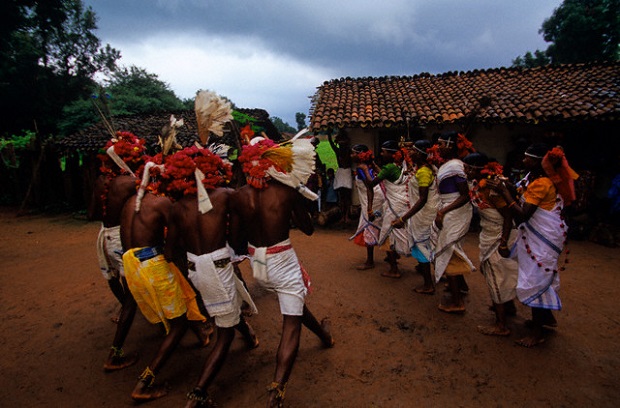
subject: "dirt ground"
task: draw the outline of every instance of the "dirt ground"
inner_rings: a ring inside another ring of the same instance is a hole
[[[523,334],[523,320],[530,317],[528,309],[519,304],[517,317],[511,320],[512,335],[506,339],[479,335],[475,326],[494,320],[488,309],[490,302],[481,274],[475,272],[468,277],[467,313],[463,316],[447,315],[436,310],[441,293],[431,296],[414,294],[411,289],[422,281],[411,258],[400,261],[404,276],[398,280],[381,277],[383,254],[377,254],[377,268],[361,272],[353,267],[364,259],[365,250],[349,242],[350,228],[319,229],[309,238],[294,230],[291,239],[313,279],[314,290],[307,303],[317,317],[331,316],[336,347],[324,350],[316,337],[304,329],[298,358],[287,391],[286,407],[522,407],[617,407],[620,396],[620,354],[619,350],[620,321],[615,302],[620,296],[620,251],[588,242],[571,242],[570,266],[561,276],[564,310],[557,314],[559,326],[545,343],[534,349],[524,349],[513,342]],[[122,407],[134,405],[129,396],[137,378],[155,352],[162,338],[161,330],[137,316],[124,348],[128,351],[140,350],[139,364],[119,372],[104,374],[102,367],[116,329],[110,319],[120,310],[97,268],[94,246],[100,224],[69,215],[55,216],[30,215],[17,218],[10,209],[0,209],[0,297],[3,310],[0,329],[1,362],[0,379],[0,405],[6,407]],[[209,392],[222,407],[263,407],[266,403],[266,387],[273,375],[281,319],[275,297],[256,286],[246,263],[241,265],[260,312],[249,319],[261,342],[258,348],[248,352],[238,334],[226,363]],[[171,388],[167,397],[144,405],[151,408],[182,406],[211,348],[197,349],[195,337],[189,332],[156,380],[168,382]],[[473,260],[478,258],[476,235],[469,234],[466,249]]]

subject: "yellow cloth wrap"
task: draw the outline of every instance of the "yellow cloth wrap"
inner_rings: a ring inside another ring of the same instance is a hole
[[[201,314],[201,319],[196,319],[196,313],[200,315],[195,299],[195,293],[177,268],[172,268],[162,254],[142,262],[133,253],[144,248],[135,248],[123,253],[123,262],[126,269],[126,278],[129,288],[145,318],[152,323],[163,323],[167,334],[169,330],[168,320],[179,317],[188,312],[194,316],[189,320],[205,320]]]
[[[186,305],[187,309],[186,315],[188,320],[193,321],[199,321],[204,322],[208,319],[201,313],[196,300],[196,294],[195,292],[187,280],[182,274],[175,264],[169,261],[169,267],[178,278]]]

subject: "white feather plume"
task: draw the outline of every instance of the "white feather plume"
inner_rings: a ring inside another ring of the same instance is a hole
[[[207,91],[199,91],[195,99],[195,109],[198,127],[199,138],[204,146],[208,142],[210,132],[218,136],[223,136],[223,127],[225,123],[233,119],[231,104],[219,96],[215,92]]]

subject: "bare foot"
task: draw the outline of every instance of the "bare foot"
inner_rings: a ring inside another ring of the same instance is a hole
[[[323,337],[322,341],[324,346],[328,348],[330,348],[334,347],[335,343],[335,341],[331,333],[331,320],[328,318],[324,318],[321,322],[321,327],[323,331]]]
[[[209,394],[197,387],[191,391],[187,395],[188,401],[185,406],[185,408],[214,408],[218,405],[210,398]]]
[[[435,293],[435,289],[434,287],[420,286],[421,287],[417,287],[413,290],[417,293],[422,294],[432,295]]]
[[[438,309],[444,312],[454,314],[464,314],[466,309],[464,305],[455,305],[451,304],[445,305],[441,302],[438,307]]]
[[[246,322],[247,327],[248,329],[248,333],[244,335],[244,340],[249,350],[250,350],[254,349],[258,347],[260,343],[252,327]]]
[[[386,277],[392,278],[396,279],[401,278],[401,274],[397,271],[388,270],[388,271],[381,273],[381,276]]]
[[[505,327],[500,327],[496,325],[491,325],[493,326],[477,326],[478,331],[483,334],[485,335],[496,336],[507,336],[511,333],[509,329]]]
[[[366,263],[356,266],[356,269],[359,270],[365,270],[372,269],[375,267],[374,263]]]
[[[191,330],[192,330],[198,339],[199,347],[205,347],[209,345],[211,336],[214,332],[214,328],[212,323],[208,320],[204,322],[196,321],[191,321],[189,322]]]
[[[519,345],[527,348],[531,348],[537,345],[541,344],[545,342],[545,338],[541,336],[533,335],[532,336],[528,336],[521,339],[515,341],[515,343]]]
[[[139,357],[138,353],[134,352],[127,355],[115,356],[113,351],[111,351],[109,356],[103,367],[105,372],[109,372],[116,371],[129,367],[133,365],[138,361]]]
[[[553,320],[549,319],[540,325],[553,328],[557,327],[557,319],[556,321],[554,317]],[[529,319],[528,319],[526,320],[525,320],[524,324],[526,327],[533,328],[537,327],[537,325],[533,320]]]
[[[168,388],[166,384],[157,385],[151,384],[144,380],[140,380],[134,389],[131,394],[131,398],[137,402],[144,402],[149,401],[163,397],[168,394]]]

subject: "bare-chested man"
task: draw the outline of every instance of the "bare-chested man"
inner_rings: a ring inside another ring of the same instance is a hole
[[[325,318],[320,324],[304,304],[307,289],[301,267],[289,239],[291,216],[299,229],[309,236],[314,232],[312,221],[304,203],[304,198],[294,189],[274,180],[267,180],[265,188],[258,189],[249,184],[236,191],[231,198],[231,241],[238,254],[245,250],[243,242],[247,239],[255,279],[261,284],[277,293],[283,318],[281,341],[277,353],[276,368],[273,381],[269,388],[270,394],[268,407],[282,406],[286,385],[291,374],[298,350],[302,323],[320,338],[325,347],[331,347],[335,344],[330,331],[330,322]]]
[[[88,210],[89,220],[102,220],[102,225],[97,242],[97,251],[100,269],[112,292],[122,306],[124,301],[126,286],[123,282],[122,249],[120,239],[120,216],[123,206],[127,199],[136,193],[136,178],[128,175],[121,175],[111,178],[106,175],[101,175],[96,179],[91,201]]]
[[[122,249],[120,233],[120,226],[121,212],[125,203],[136,193],[136,178],[128,175],[119,175],[110,180],[105,176],[99,177],[96,183],[93,200],[89,210],[93,216],[102,219],[103,225],[99,235],[97,249],[102,271],[106,277],[105,265],[110,287],[122,306],[119,315],[115,320],[118,325],[112,347],[104,365],[104,370],[109,371],[119,370],[130,366],[136,363],[138,359],[138,353],[124,354],[122,346],[132,324],[136,309],[136,304],[128,289],[124,274],[122,258]]]
[[[232,189],[221,187],[208,190],[209,201],[213,207],[204,214],[199,211],[198,200],[195,195],[186,196],[175,202],[172,207],[165,250],[167,258],[173,260],[190,280],[200,294],[207,310],[217,326],[217,339],[213,349],[207,358],[201,375],[195,387],[188,395],[187,408],[215,406],[206,391],[223,365],[234,337],[234,328],[238,329],[243,336],[248,347],[252,349],[258,346],[258,341],[252,329],[241,315],[241,306],[243,299],[254,305],[241,281],[236,277],[231,258],[230,249],[227,245],[227,230],[229,199]]]
[[[121,238],[123,246],[127,250],[123,255],[123,259],[126,278],[131,294],[146,319],[153,323],[163,323],[167,333],[157,354],[141,375],[131,395],[135,401],[147,401],[167,395],[167,389],[163,386],[154,384],[155,376],[169,357],[188,327],[188,320],[200,323],[206,319],[200,313],[196,304],[194,292],[179,271],[169,265],[163,254],[165,232],[172,203],[167,197],[146,193],[142,199],[139,211],[136,212],[136,196],[132,196],[126,203],[121,214]],[[115,342],[124,340],[123,333],[116,333]],[[202,334],[206,344],[209,332],[205,328]],[[156,293],[155,299],[151,293]]]

